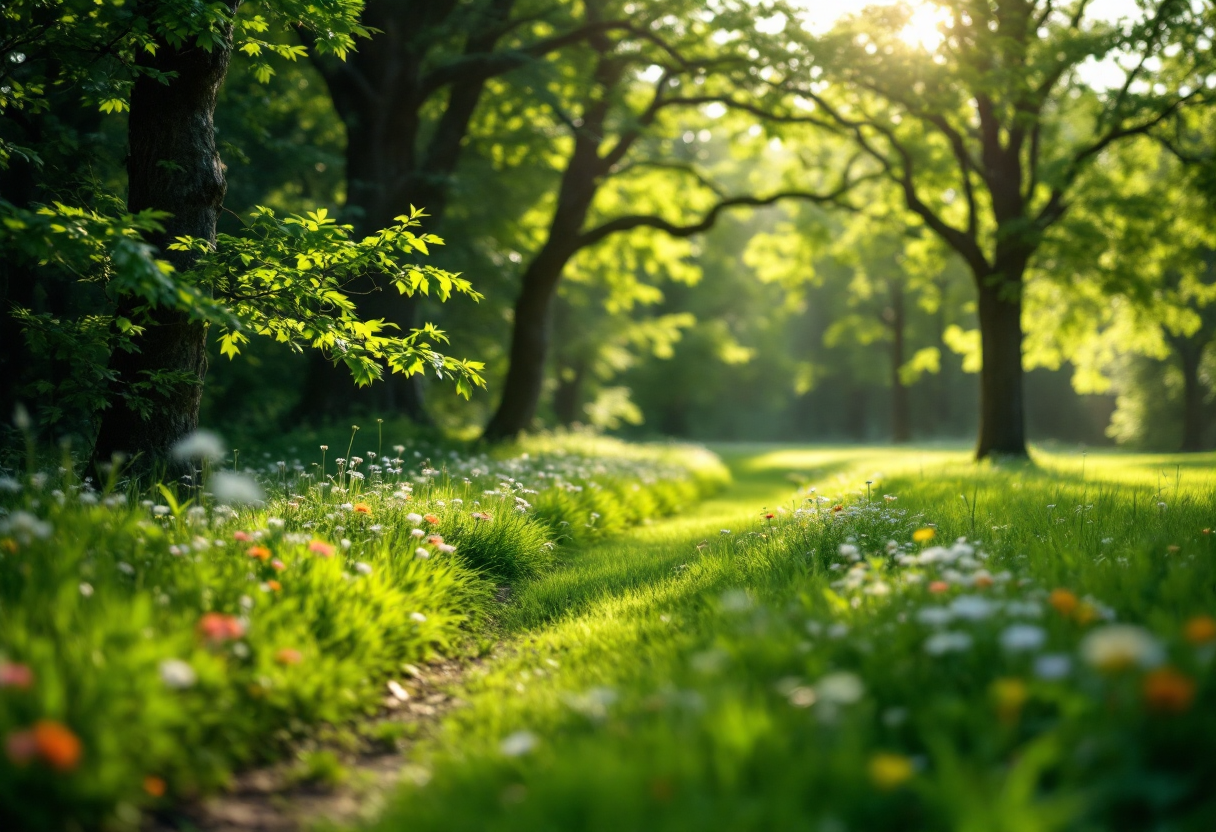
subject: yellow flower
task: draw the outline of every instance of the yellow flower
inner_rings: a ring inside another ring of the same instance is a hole
[[[1072,614],[1076,609],[1079,602],[1076,595],[1069,590],[1060,588],[1052,591],[1049,597],[1049,602],[1061,615],[1068,616]]]
[[[923,543],[933,540],[936,535],[935,529],[930,527],[925,527],[915,531],[912,536],[914,542]]]
[[[995,704],[997,712],[1001,719],[1005,721],[1014,721],[1019,715],[1021,710],[1028,698],[1028,691],[1024,682],[1017,678],[1002,678],[994,681],[989,689]]]
[[[1194,644],[1205,644],[1216,640],[1216,619],[1206,615],[1201,615],[1192,618],[1185,623],[1184,634],[1187,640]]]
[[[869,776],[874,785],[881,790],[888,791],[897,788],[913,777],[915,771],[912,761],[907,757],[899,754],[886,752],[879,752],[871,757],[868,767]]]

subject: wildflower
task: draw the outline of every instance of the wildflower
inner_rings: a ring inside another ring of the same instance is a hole
[[[152,507],[153,515],[160,516],[164,516],[169,514],[170,510],[168,506],[162,505],[157,505]]]
[[[1160,664],[1164,657],[1161,645],[1145,629],[1131,625],[1109,625],[1090,632],[1082,641],[1079,648],[1083,659],[1092,666],[1100,670],[1110,672],[1125,670],[1135,666],[1150,668]]]
[[[732,534],[730,529],[720,529],[720,535],[728,535]]]
[[[156,798],[162,797],[166,792],[167,787],[165,781],[161,778],[153,775],[149,775],[144,778],[143,785],[144,791],[149,795]]]
[[[355,569],[359,574],[367,576],[372,574],[373,570],[372,566],[365,562],[357,562],[355,565]]]
[[[52,523],[38,519],[33,513],[22,510],[18,510],[13,512],[9,518],[0,523],[0,533],[11,534],[20,542],[29,543],[33,538],[44,539],[50,536],[53,531]]]
[[[281,582],[272,579],[265,582],[265,585],[268,590],[277,592],[281,591],[282,587]]]
[[[262,490],[254,480],[244,475],[222,471],[212,475],[209,484],[216,499],[222,503],[231,504],[243,504],[261,501],[264,497]]]
[[[247,555],[252,558],[255,558],[264,562],[270,558],[272,554],[268,548],[263,546],[253,546],[247,550]]]
[[[815,685],[815,691],[819,699],[828,702],[839,704],[852,704],[861,699],[865,691],[863,682],[856,674],[845,671],[838,671],[822,677]]]
[[[517,731],[504,738],[500,744],[499,749],[504,756],[513,757],[521,756],[530,752],[536,747],[538,740],[535,735],[527,731]]]
[[[442,544],[443,540],[442,536],[438,535],[432,535],[427,538],[427,542],[433,545],[437,546]]]
[[[25,690],[31,688],[34,682],[34,672],[28,665],[16,663],[0,662],[0,688],[15,688]]]
[[[411,530],[410,535],[415,538],[421,538],[425,536],[425,532],[420,528],[416,528]]]
[[[87,598],[92,596],[94,592],[94,589],[92,585],[86,582],[82,582],[79,586],[79,590],[82,596]]]
[[[1061,615],[1070,616],[1076,609],[1079,603],[1076,595],[1072,592],[1066,589],[1059,588],[1052,591],[1048,599],[1051,606],[1057,610]]]
[[[1182,713],[1189,709],[1195,696],[1196,684],[1192,679],[1169,667],[1163,667],[1149,673],[1144,677],[1143,692],[1147,706],[1154,711],[1170,713]]]
[[[276,652],[275,657],[276,663],[287,666],[299,664],[303,659],[301,652],[295,649],[289,648],[283,648]]]
[[[437,515],[431,514],[427,514],[422,518],[429,524],[435,525],[439,523],[440,519]]]
[[[877,788],[886,792],[897,788],[914,776],[915,770],[912,760],[903,755],[885,752],[880,752],[873,755],[868,764],[868,772],[871,780]]]
[[[349,550],[352,544],[352,541],[346,538],[342,538],[339,542],[339,544],[343,550]]]
[[[1072,661],[1068,656],[1061,654],[1046,654],[1036,657],[1034,664],[1034,673],[1038,678],[1048,681],[1055,681],[1067,677],[1072,671]]]
[[[1045,643],[1046,633],[1042,628],[1027,624],[1015,624],[1006,628],[1000,635],[1000,643],[1007,652],[1020,652],[1037,650]]]
[[[936,594],[947,592],[951,588],[948,582],[940,580],[937,580],[930,583],[928,586],[929,591]]]
[[[852,544],[846,543],[840,545],[838,551],[841,556],[854,561],[860,557],[858,547]]]
[[[938,656],[953,652],[964,652],[969,649],[972,644],[972,637],[965,632],[953,631],[942,631],[935,634],[925,641],[924,650],[931,655]]]
[[[449,544],[438,544],[436,547],[439,551],[448,554],[454,553],[456,550],[456,546]]]
[[[192,687],[197,682],[197,675],[191,665],[179,659],[166,659],[159,664],[159,672],[162,680],[167,687],[174,689],[186,689]]]
[[[831,508],[832,513],[837,514],[844,510],[844,506],[841,504],[836,504]]]
[[[944,607],[925,607],[918,612],[916,616],[918,622],[930,626],[942,626],[951,622],[954,616],[950,610]]]
[[[362,514],[371,514],[371,507],[364,503],[358,503],[353,506],[354,512]]]
[[[917,543],[925,543],[933,540],[936,536],[936,532],[934,528],[930,527],[926,527],[915,530],[912,536],[913,541]]]
[[[332,557],[336,548],[329,544],[319,540],[314,540],[309,543],[308,547],[309,551],[327,558]]]
[[[218,612],[208,612],[202,616],[197,626],[199,634],[208,641],[215,643],[219,643],[227,640],[240,638],[244,633],[244,626],[236,617]]]
[[[68,727],[56,721],[43,719],[36,722],[32,730],[34,748],[36,755],[57,771],[68,772],[76,768],[82,756],[82,747],[79,739]]]
[[[430,558],[430,553],[425,549],[420,547],[415,550],[415,557],[418,559],[422,559],[424,560]]]
[[[180,440],[172,447],[172,455],[179,460],[196,460],[219,461],[225,457],[225,449],[222,441],[217,434],[204,430],[198,430]]]
[[[774,513],[768,512],[769,513],[765,513],[764,517],[769,520],[774,519],[775,515]]]
[[[989,689],[999,716],[1003,721],[1011,721],[1017,718],[1028,697],[1028,690],[1022,679],[1012,678],[996,679]]]
[[[408,513],[405,519],[412,524],[416,524],[421,522],[424,518],[422,516],[416,513]]]
[[[240,542],[248,542],[254,539],[246,532],[242,531],[236,531],[233,535],[234,540]]]
[[[1078,624],[1085,625],[1091,623],[1099,617],[1099,612],[1095,604],[1088,601],[1081,601],[1072,615]]]
[[[282,560],[277,559],[272,560],[270,565],[277,571],[282,571],[286,569],[286,565]]]
[[[1190,642],[1197,645],[1210,643],[1216,640],[1216,619],[1208,615],[1195,616],[1187,621],[1184,627],[1184,636]]]
[[[996,607],[989,601],[979,596],[958,596],[951,604],[951,610],[957,617],[968,620],[977,621],[989,617]]]
[[[410,614],[409,618],[416,623],[424,623],[427,619],[425,615],[419,612],[414,612]]]

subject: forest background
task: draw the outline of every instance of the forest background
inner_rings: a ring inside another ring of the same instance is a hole
[[[985,77],[970,60],[987,50],[1022,56],[1026,79],[1050,76],[1032,138],[1013,153],[1032,178],[1025,191],[1042,218],[1019,282],[1028,439],[1190,451],[1216,446],[1216,246],[1211,224],[1210,9],[1175,3],[1047,5],[1037,30],[1011,34],[1006,10],[983,22],[987,3],[836,5],[817,11],[799,3],[513,0],[329,3],[346,29],[320,39],[290,3],[236,8],[233,58],[214,104],[214,140],[227,182],[217,233],[239,239],[265,207],[282,217],[325,211],[362,239],[421,209],[419,239],[435,287],[459,273],[454,292],[401,293],[351,272],[342,286],[363,318],[445,331],[415,375],[394,374],[358,388],[331,343],[311,351],[263,317],[220,326],[198,300],[191,320],[211,320],[198,419],[232,436],[267,437],[285,429],[364,413],[499,439],[536,426],[588,424],[636,437],[659,434],[705,440],[906,441],[974,437],[981,415],[981,339],[975,266],[933,224],[939,218],[997,246],[1017,223],[996,216],[978,120],[974,156],[932,132],[935,124],[969,123],[966,106],[946,95],[960,79]],[[132,87],[152,76],[76,29],[77,70],[49,31],[22,41],[43,11],[72,3],[14,4],[4,48],[0,188],[6,220],[0,384],[5,412],[25,402],[46,438],[91,443],[123,380],[114,363],[130,322],[107,283],[123,268],[113,249],[87,254],[84,270],[32,245],[31,212],[55,204],[117,217],[131,163]],[[901,73],[937,66],[946,74],[902,100]],[[917,164],[919,212],[900,184]],[[212,27],[183,13],[190,40]],[[1037,51],[1057,49],[1059,65],[1035,65]],[[866,112],[868,133],[841,127]],[[886,61],[869,76],[865,55]],[[451,392],[453,374],[470,400]]]

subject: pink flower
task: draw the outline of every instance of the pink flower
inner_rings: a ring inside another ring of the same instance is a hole
[[[34,673],[27,664],[7,663],[0,663],[0,688],[11,687],[21,689],[29,689],[34,684]]]

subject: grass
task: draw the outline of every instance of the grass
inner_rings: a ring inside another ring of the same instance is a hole
[[[1215,612],[1216,457],[1039,453],[1035,465],[974,466],[963,450],[734,447],[718,448],[733,470],[733,487],[675,517],[564,554],[557,569],[523,586],[501,621],[513,644],[461,693],[470,702],[417,762],[421,767],[374,829],[515,830],[1000,830],[1206,830],[1216,825],[1216,766],[1207,750],[1216,739]]]
[[[524,586],[548,573],[565,543],[592,540],[641,520],[635,506],[645,504],[657,517],[721,486],[727,474],[713,456],[699,449],[667,445],[639,447],[583,435],[543,437],[491,454],[455,447],[419,446],[356,454],[351,443],[313,462],[264,457],[251,467],[250,455],[201,466],[190,486],[164,487],[141,493],[77,478],[75,463],[0,477],[0,738],[0,828],[32,829],[137,827],[141,812],[219,789],[236,769],[281,756],[298,740],[328,726],[353,726],[359,717],[377,710],[401,664],[480,651],[496,637],[493,594],[501,584]],[[307,776],[328,781],[341,772],[319,755]]]

